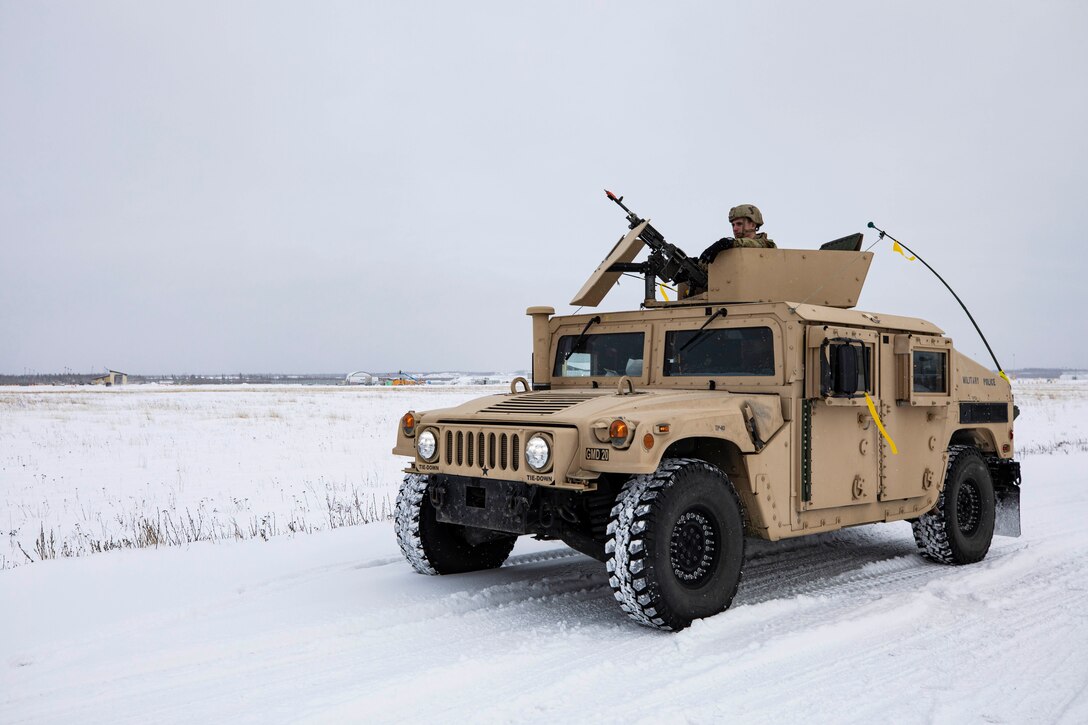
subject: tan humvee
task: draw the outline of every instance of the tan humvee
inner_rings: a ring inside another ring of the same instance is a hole
[[[1019,466],[1013,459],[1013,401],[1008,381],[957,351],[938,327],[924,320],[854,310],[872,258],[871,253],[845,250],[730,249],[708,265],[706,292],[677,302],[647,300],[639,311],[555,316],[551,307],[532,307],[533,381],[514,380],[510,393],[480,398],[454,408],[405,414],[393,453],[412,458],[397,501],[396,528],[401,548],[417,571],[434,575],[501,566],[519,534],[559,540],[606,563],[615,596],[629,616],[648,626],[675,631],[728,607],[739,585],[746,535],[775,540],[876,522],[910,520],[922,555],[950,565],[974,562],[986,556],[993,533],[1019,535]],[[641,227],[633,226],[570,304],[596,306],[639,250]]]

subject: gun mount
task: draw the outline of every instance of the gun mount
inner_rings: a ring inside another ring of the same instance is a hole
[[[689,257],[678,247],[666,241],[663,235],[650,224],[649,220],[643,219],[623,204],[623,197],[618,197],[610,191],[605,190],[606,195],[627,213],[630,232],[619,241],[576,297],[572,304],[595,306],[599,303],[623,273],[638,273],[644,276],[646,302],[652,303],[656,299],[655,288],[658,279],[677,284],[689,284],[699,288],[705,288],[707,284],[707,273],[696,261]],[[650,256],[642,262],[632,262],[644,245],[651,248]]]

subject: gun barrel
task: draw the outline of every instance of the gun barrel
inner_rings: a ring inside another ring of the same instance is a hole
[[[606,189],[604,190],[608,198],[614,202],[627,213],[627,218],[632,229],[643,221],[640,217],[626,206],[623,202],[623,196],[617,196],[612,192]]]

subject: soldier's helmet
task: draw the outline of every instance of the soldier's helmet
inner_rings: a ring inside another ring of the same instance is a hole
[[[729,221],[732,222],[737,219],[742,218],[749,218],[760,228],[763,224],[763,219],[760,210],[755,205],[747,204],[741,204],[730,209],[729,216]]]

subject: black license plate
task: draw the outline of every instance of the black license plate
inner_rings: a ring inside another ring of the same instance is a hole
[[[599,461],[609,461],[609,450],[602,448],[586,448],[586,460]]]

